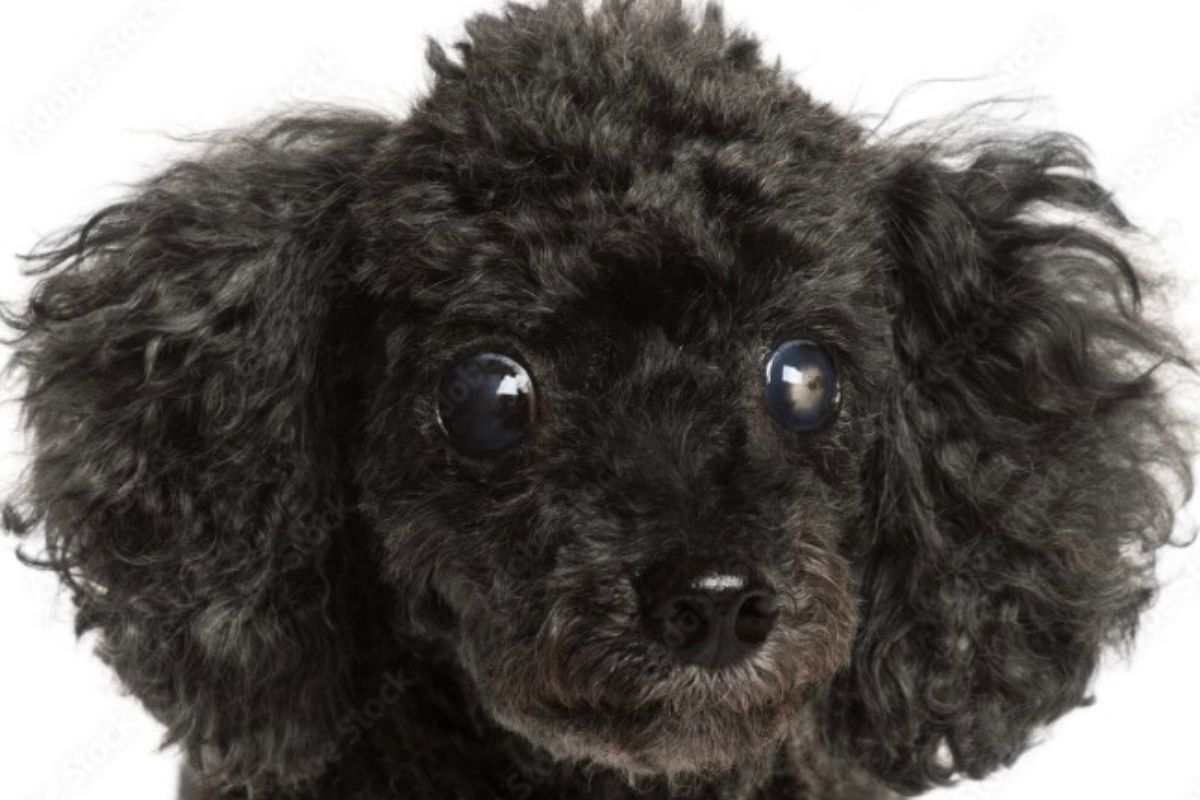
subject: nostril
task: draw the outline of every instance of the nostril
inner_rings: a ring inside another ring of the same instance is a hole
[[[774,624],[778,609],[777,598],[773,592],[763,590],[749,593],[741,598],[734,621],[734,634],[741,643],[752,646],[761,644],[768,636]]]
[[[681,651],[689,650],[702,644],[710,637],[711,629],[712,609],[700,598],[673,598],[658,608],[654,614],[659,624],[663,643],[673,649]]]

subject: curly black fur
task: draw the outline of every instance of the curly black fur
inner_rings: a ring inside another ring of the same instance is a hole
[[[220,137],[32,257],[41,278],[26,309],[8,313],[34,447],[28,480],[6,526],[45,531],[44,556],[73,592],[80,631],[98,630],[100,654],[187,753],[184,797],[459,798],[876,798],[982,775],[1017,758],[1035,729],[1083,702],[1102,648],[1127,641],[1154,590],[1154,551],[1171,536],[1176,486],[1189,491],[1188,448],[1163,394],[1162,369],[1183,362],[1180,344],[1140,310],[1147,283],[1120,247],[1129,223],[1097,182],[1082,146],[1064,135],[982,140],[962,147],[879,139],[804,93],[711,7],[696,21],[677,3],[554,0],[472,19],[456,60],[431,45],[435,86],[404,120],[341,111],[290,116]],[[780,621],[759,655],[724,671],[678,666],[639,630],[633,578],[651,564],[684,552],[751,559],[782,589]],[[533,437],[499,460],[465,458],[444,440],[434,410],[438,375],[457,355],[486,345],[519,355],[536,376],[541,414]],[[803,334],[835,354],[845,383],[841,416],[820,433],[793,434],[776,427],[761,405],[760,361],[772,344]]]

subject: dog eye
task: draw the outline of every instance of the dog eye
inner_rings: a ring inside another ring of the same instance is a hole
[[[774,350],[766,364],[765,385],[765,400],[769,411],[779,424],[788,429],[798,431],[814,431],[827,425],[836,414],[840,401],[840,387],[834,364],[829,355],[818,344],[805,340],[795,340],[784,343]]]
[[[515,445],[527,436],[533,425],[535,414],[535,400],[532,380],[527,370],[513,358],[497,353],[483,352],[466,356],[453,363],[442,376],[439,386],[438,405],[439,423],[447,436],[459,449],[474,454],[493,454]]]

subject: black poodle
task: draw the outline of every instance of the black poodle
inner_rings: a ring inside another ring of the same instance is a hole
[[[1127,641],[1155,589],[1153,562],[1189,480],[1189,445],[1163,394],[1162,368],[1184,363],[1178,340],[1140,311],[1146,283],[1119,245],[1130,224],[1098,183],[1080,143],[1066,136],[994,137],[964,145],[884,139],[809,97],[711,6],[695,17],[676,2],[555,0],[474,18],[454,57],[431,45],[435,85],[404,120],[347,112],[297,114],[221,137],[32,257],[39,282],[26,308],[8,313],[33,447],[27,482],[4,516],[10,531],[44,530],[45,553],[29,559],[56,570],[73,594],[80,631],[98,631],[98,652],[185,751],[184,798],[717,798],[892,798],[1012,763],[1038,728],[1084,702],[1103,647]]]

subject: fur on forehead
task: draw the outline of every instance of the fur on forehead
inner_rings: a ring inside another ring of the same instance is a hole
[[[861,130],[794,86],[778,66],[764,64],[751,37],[725,27],[714,7],[697,19],[674,3],[608,3],[591,15],[580,2],[557,2],[536,11],[512,4],[501,15],[476,17],[454,60],[433,44],[428,58],[437,76],[433,88],[370,166],[356,214],[371,258],[361,274],[379,295],[401,295],[474,320],[487,319],[490,307],[524,307],[530,322],[586,298],[595,303],[597,286],[614,285],[625,299],[636,289],[657,302],[664,286],[695,307],[687,288],[762,312],[798,272],[820,276],[822,294],[856,299],[879,256],[871,247],[881,236],[873,198],[878,166]]]

